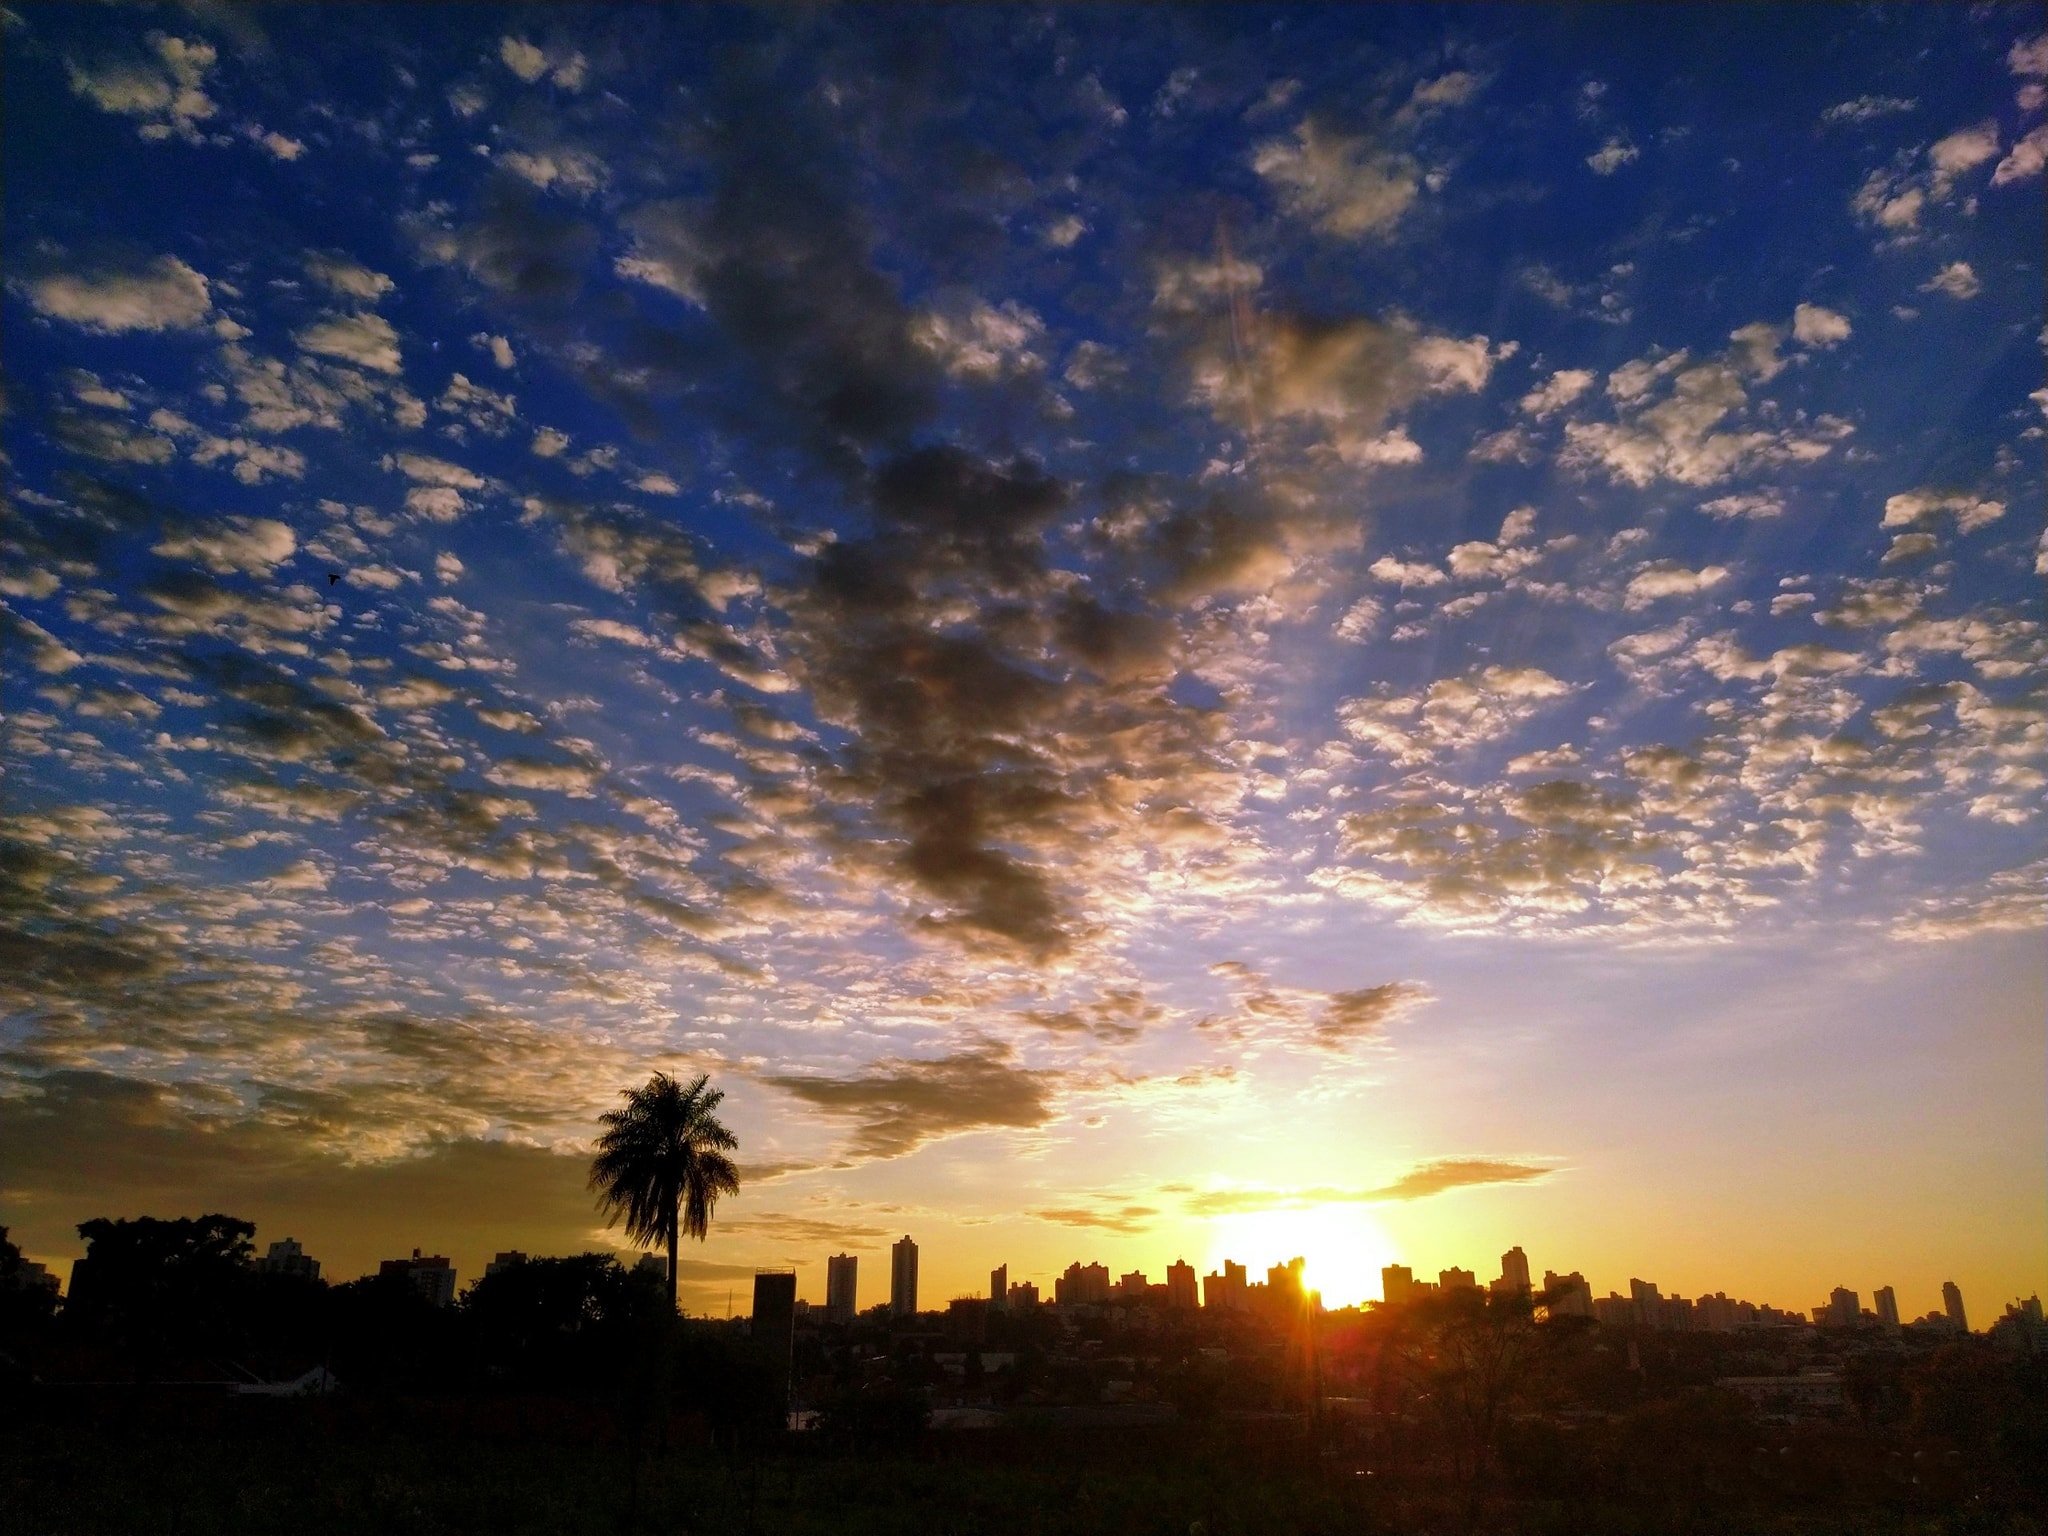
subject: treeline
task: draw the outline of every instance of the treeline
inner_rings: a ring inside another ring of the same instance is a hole
[[[451,1306],[436,1306],[404,1275],[376,1275],[337,1284],[296,1274],[268,1272],[252,1263],[254,1223],[219,1214],[181,1219],[94,1220],[79,1226],[89,1248],[60,1307],[51,1292],[4,1283],[20,1257],[0,1228],[0,1370],[17,1385],[283,1386],[323,1371],[306,1385],[315,1394],[335,1383],[351,1394],[426,1396],[513,1392],[596,1397],[628,1417],[699,1415],[715,1435],[782,1426],[784,1379],[732,1326],[681,1320],[670,1306],[664,1277],[628,1270],[608,1253],[513,1260],[467,1286]]]

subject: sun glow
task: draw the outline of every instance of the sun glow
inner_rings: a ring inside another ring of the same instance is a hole
[[[1381,1298],[1380,1269],[1397,1258],[1393,1245],[1369,1212],[1357,1206],[1325,1205],[1242,1213],[1214,1218],[1208,1248],[1208,1269],[1219,1271],[1226,1258],[1244,1264],[1253,1283],[1265,1280],[1268,1267],[1299,1256],[1305,1260],[1304,1279],[1310,1290],[1321,1291],[1325,1307],[1339,1307]]]

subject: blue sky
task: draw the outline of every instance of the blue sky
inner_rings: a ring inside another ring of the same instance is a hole
[[[2042,1280],[2043,290],[2040,244],[2048,48],[2031,8],[1105,8],[942,12],[41,6],[7,13],[5,735],[9,969],[0,1034],[0,1196],[32,1252],[61,1257],[86,1215],[219,1205],[288,1226],[346,1271],[409,1245],[560,1250],[598,1241],[576,1171],[595,1113],[654,1066],[710,1071],[726,1086],[753,1180],[693,1272],[707,1296],[752,1267],[920,1231],[942,1285],[1099,1254],[1122,1266],[1292,1243],[1335,1298],[1375,1294],[1380,1261],[1484,1266],[1512,1241],[1605,1287],[1635,1272],[1802,1306],[1836,1283],[2011,1292]]]

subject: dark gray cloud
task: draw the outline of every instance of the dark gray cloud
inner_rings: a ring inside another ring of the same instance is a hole
[[[852,1123],[848,1154],[860,1160],[901,1156],[942,1137],[985,1129],[1033,1129],[1053,1119],[1059,1074],[1032,1070],[1018,1063],[1014,1049],[1002,1043],[987,1043],[931,1060],[887,1058],[846,1076],[764,1075],[759,1079],[832,1117]]]

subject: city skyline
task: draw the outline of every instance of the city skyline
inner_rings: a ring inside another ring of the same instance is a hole
[[[854,1257],[867,1297],[975,1294],[994,1266],[1047,1289],[1084,1245],[1110,1275],[1295,1258],[1332,1306],[1371,1298],[1389,1264],[1490,1272],[1517,1242],[1533,1266],[1810,1307],[1850,1282],[1918,1316],[1950,1281],[1980,1309],[2048,1284],[2048,474],[2041,195],[2048,168],[2048,41],[2037,6],[825,8],[19,6],[6,11],[0,445],[0,1220],[31,1259],[63,1273],[92,1219],[231,1213],[350,1276],[416,1251],[473,1278],[492,1255],[617,1248],[586,1184],[598,1118],[657,1070],[721,1090],[740,1186],[679,1258],[681,1304],[703,1314],[780,1266],[822,1295],[828,1255]]]

